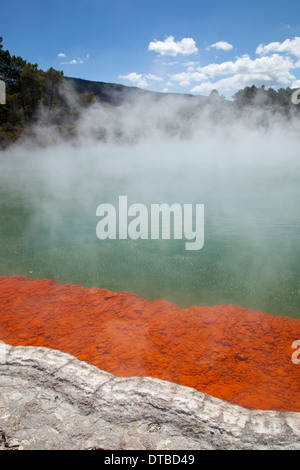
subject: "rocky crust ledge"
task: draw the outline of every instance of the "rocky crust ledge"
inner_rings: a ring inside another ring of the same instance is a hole
[[[118,450],[173,450],[234,449],[300,449],[300,413],[249,410],[212,397],[193,389],[158,379],[134,377],[122,378],[101,370],[70,355],[56,350],[39,347],[13,347],[0,342],[0,449],[31,450],[76,450],[95,449]]]

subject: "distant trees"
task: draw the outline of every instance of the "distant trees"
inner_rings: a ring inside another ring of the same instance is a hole
[[[222,95],[220,95],[217,89],[213,89],[210,93],[209,95],[209,99],[212,101],[217,102],[224,101],[225,99],[226,98]]]
[[[234,103],[239,107],[252,106],[267,107],[271,108],[287,113],[292,109],[296,112],[300,110],[298,109],[296,110],[292,102],[291,98],[294,90],[289,87],[285,88],[287,89],[281,88],[276,91],[272,88],[266,89],[264,85],[257,87],[254,85],[251,86],[247,86],[243,89],[239,90],[233,97],[234,99]]]
[[[39,69],[37,64],[32,64],[28,62],[20,57],[12,56],[8,51],[3,49],[2,40],[2,36],[0,39],[0,73],[1,79],[6,83],[7,101],[6,106],[0,108],[0,123],[6,122],[15,125],[23,125],[33,120],[40,106],[45,106],[51,111],[54,107],[62,104],[62,98],[59,92],[59,87],[63,79],[63,72],[59,72],[51,68],[46,72]]]
[[[85,93],[79,94],[72,88],[71,84],[64,81],[63,72],[51,68],[45,72],[38,68],[38,64],[32,64],[20,57],[12,56],[9,51],[3,49],[3,38],[0,36],[0,78],[6,83],[6,105],[0,106],[0,125],[25,126],[23,125],[32,124],[39,115],[39,111],[43,109],[43,115],[47,114],[48,122],[60,125],[68,121],[72,121],[77,113],[74,106],[70,103],[70,97],[65,96],[68,89],[77,99],[78,105],[84,107],[89,105],[97,99],[93,93]]]
[[[43,104],[48,107],[49,111],[51,112],[54,106],[58,104],[59,100],[59,96],[58,92],[60,84],[62,83],[63,77],[63,72],[59,72],[55,70],[51,67],[44,75],[43,92]]]

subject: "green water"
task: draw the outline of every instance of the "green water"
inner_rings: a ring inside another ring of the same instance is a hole
[[[278,146],[272,158],[264,156],[272,149],[265,148],[258,158],[251,158],[251,151],[244,148],[246,157],[239,156],[243,149],[229,146],[221,151],[226,154],[220,157],[220,148],[212,146],[199,149],[195,144],[183,144],[171,146],[106,147],[78,149],[63,148],[30,151],[18,150],[1,153],[0,200],[0,276],[21,275],[34,279],[54,279],[64,283],[80,284],[89,287],[97,286],[116,291],[130,291],[150,300],[158,298],[168,300],[180,306],[201,305],[234,304],[278,315],[300,318],[300,270],[299,165],[295,147],[291,144],[283,156],[283,147]],[[205,207],[205,243],[200,251],[185,251],[185,240],[99,240],[96,235],[96,207],[105,201],[116,205],[119,195],[127,195],[129,204],[137,203],[203,203]]]

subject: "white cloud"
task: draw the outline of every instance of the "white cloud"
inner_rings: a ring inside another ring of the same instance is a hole
[[[296,66],[290,57],[284,57],[274,53],[272,56],[264,56],[253,60],[247,55],[237,58],[235,62],[231,61],[225,62],[219,64],[213,63],[203,67],[199,67],[198,71],[211,77],[215,77],[221,75],[240,74],[250,79],[255,79],[255,77],[262,74],[267,77],[269,82],[275,81],[273,82],[285,84],[295,78],[289,71]]]
[[[171,80],[178,82],[179,82],[180,86],[181,86],[185,87],[190,85],[192,81],[200,82],[208,78],[205,74],[199,72],[189,71],[188,72],[184,72],[172,75],[170,75]]]
[[[186,87],[190,85],[191,81],[190,73],[186,72],[182,72],[182,73],[175,74],[169,77],[174,81],[179,82],[179,85],[183,87]]]
[[[178,65],[178,62],[177,61],[174,61],[170,62],[161,62],[161,65],[169,66],[173,66]],[[159,62],[159,60],[156,61]]]
[[[188,62],[187,61],[184,65],[189,68],[193,67],[193,68],[197,65],[199,65],[199,62],[191,61]]]
[[[297,80],[293,82],[291,86],[291,88],[300,88],[300,80]]]
[[[163,81],[163,78],[153,74],[149,74],[145,75],[145,78],[150,80],[159,81]]]
[[[179,54],[186,55],[190,55],[198,52],[195,41],[191,38],[184,38],[180,41],[175,42],[174,37],[169,35],[164,41],[158,41],[156,40],[149,43],[148,50],[157,52],[159,55],[166,56],[170,56],[174,57]]]
[[[199,85],[197,85],[190,90],[193,93],[209,93],[211,90],[216,89],[220,92],[226,93],[233,92],[238,89],[241,89],[247,86],[254,84],[258,86],[264,84],[268,82],[269,76],[262,74],[256,74],[255,76],[239,74],[237,74],[230,77],[223,78],[215,82],[209,81],[204,82]]]
[[[71,65],[82,64],[84,63],[84,59],[83,61],[80,57],[75,58],[77,59],[72,59],[68,61],[61,62],[61,65]]]
[[[238,89],[253,85],[259,86],[263,85],[274,88],[282,86],[289,86],[298,87],[299,77],[294,75],[294,70],[300,67],[300,37],[292,40],[287,40],[282,43],[271,43],[266,46],[260,45],[257,49],[258,57],[251,58],[247,53],[232,60],[221,62],[212,62],[204,66],[199,66],[199,62],[185,62],[180,65],[185,68],[180,72],[166,75],[165,90],[177,84],[193,93],[209,93],[213,88],[224,94],[234,93]],[[155,51],[162,56],[175,56],[179,54],[188,55],[198,51],[194,39],[186,38],[176,42],[173,37],[169,36],[163,41],[157,41],[149,43],[149,50]],[[136,86],[143,88],[149,87],[150,80],[164,82],[163,78],[153,74],[141,74],[135,72],[125,75],[119,75],[119,77],[127,80]],[[231,50],[234,46],[224,41],[213,43],[209,48],[225,50]]]
[[[126,75],[119,75],[118,78],[124,79],[139,87],[144,88],[149,86],[145,77],[141,74],[135,73],[137,72],[133,72]]]
[[[283,42],[282,43],[278,42],[273,42],[267,45],[260,44],[256,49],[256,53],[260,55],[265,55],[271,53],[277,52],[288,53],[293,55],[297,57],[300,57],[300,37],[296,37],[293,39],[287,39]]]
[[[123,79],[127,80],[133,84],[138,87],[145,88],[149,86],[148,81],[146,80],[163,81],[163,78],[153,74],[139,74],[135,72],[133,72],[126,75],[120,75],[117,77]]]
[[[70,65],[77,64],[78,62],[78,60],[74,59],[71,60],[66,62],[61,62],[61,65]],[[84,61],[79,62],[81,63]]]
[[[218,41],[220,42],[217,42],[208,47],[207,50],[209,50],[211,48],[215,48],[221,50],[228,51],[234,48],[233,47],[233,46],[227,42],[223,41]]]
[[[78,57],[76,59],[72,59],[67,61],[61,62],[61,65],[67,65],[80,64],[84,63],[84,60],[82,58]],[[58,54],[58,57],[62,59],[67,57],[68,56],[64,53],[62,52]],[[86,60],[88,60],[90,56],[87,53],[86,58]]]
[[[283,85],[288,86],[295,77],[291,72],[296,66],[295,62],[289,57],[273,54],[274,55],[260,57],[253,60],[247,55],[238,58],[234,61],[229,61],[221,63],[212,63],[204,67],[190,68],[185,72],[169,75],[169,79],[173,82],[178,82],[181,87],[189,87],[193,82],[195,86],[190,91],[193,93],[206,93],[216,88],[221,92],[227,92],[253,85],[254,83],[257,87],[263,84],[273,87]],[[219,80],[215,81],[216,80],[219,76]]]

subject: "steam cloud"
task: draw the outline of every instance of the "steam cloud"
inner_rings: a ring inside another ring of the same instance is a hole
[[[64,282],[75,282],[118,290],[130,290],[150,298],[163,297],[179,303],[236,303],[277,313],[286,306],[286,313],[294,314],[299,301],[297,249],[296,239],[299,235],[299,118],[282,116],[278,110],[256,107],[240,110],[231,103],[178,95],[165,95],[160,99],[144,98],[116,107],[97,102],[82,111],[76,97],[66,87],[64,91],[72,108],[79,113],[69,138],[47,122],[48,114],[42,109],[33,136],[24,139],[0,154],[1,175],[0,179],[2,203],[0,216],[2,220],[1,275],[11,274],[19,268],[17,274],[28,274],[31,269],[34,276],[56,278]],[[175,245],[152,246],[136,242],[102,244],[96,238],[96,209],[100,203],[115,203],[120,195],[127,195],[129,203],[197,203],[205,205],[205,244],[200,253],[191,255]],[[12,266],[8,252],[18,261]]]

